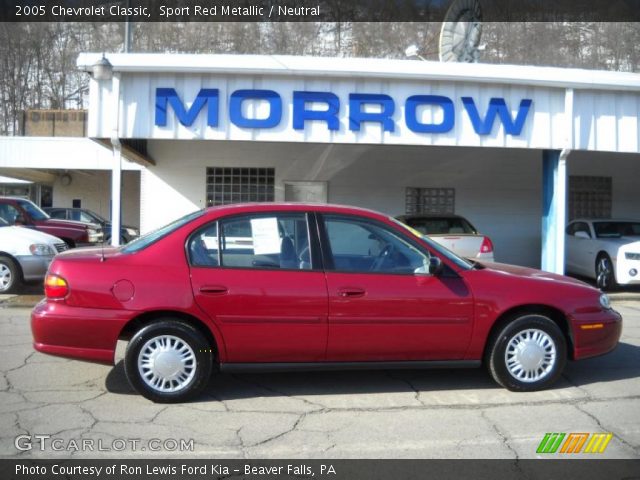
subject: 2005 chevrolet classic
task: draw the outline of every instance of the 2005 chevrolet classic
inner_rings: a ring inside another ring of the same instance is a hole
[[[516,266],[466,261],[386,215],[358,208],[331,205],[270,203],[221,206],[192,213],[123,247],[93,248],[68,251],[55,257],[45,281],[46,298],[31,312],[35,350],[55,355],[113,364],[117,339],[128,339],[124,369],[133,388],[155,402],[180,402],[196,395],[207,385],[213,369],[244,370],[363,368],[473,367],[485,364],[495,381],[512,391],[532,391],[548,387],[559,377],[568,359],[577,360],[609,352],[618,344],[623,320],[600,291],[570,278]]]

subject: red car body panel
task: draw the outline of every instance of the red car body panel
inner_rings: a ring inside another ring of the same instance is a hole
[[[464,281],[458,278],[439,278],[430,276],[369,274],[326,272],[329,295],[329,333],[327,355],[327,361],[395,361],[432,359],[447,360],[463,358],[470,340],[473,324],[473,298]]]
[[[245,213],[285,211],[326,212],[363,217],[382,222],[403,236],[411,235],[389,218],[371,211],[348,207],[294,204],[248,204],[212,208],[160,240],[135,253],[125,254],[116,248],[96,248],[64,252],[55,258],[49,271],[69,281],[69,294],[62,300],[47,299],[38,304],[31,315],[35,348],[41,352],[112,364],[117,340],[131,320],[151,315],[176,314],[191,317],[206,327],[215,340],[220,363],[337,362],[440,360],[481,360],[492,327],[505,313],[531,305],[556,311],[567,320],[574,359],[603,354],[615,347],[622,331],[620,314],[599,306],[599,291],[576,280],[531,269],[491,263],[486,268],[463,270],[445,257],[440,259],[455,274],[451,276],[407,275],[371,273],[341,273],[333,271],[190,267],[184,247],[191,232],[218,218]],[[418,238],[411,238],[432,252],[431,247]],[[581,329],[581,325],[602,324],[597,328]]]

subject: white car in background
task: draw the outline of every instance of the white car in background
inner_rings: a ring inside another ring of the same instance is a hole
[[[494,247],[490,238],[486,235],[479,233],[475,227],[465,218],[457,215],[441,214],[409,214],[396,217],[396,219],[430,238],[437,243],[465,258],[483,260],[490,262],[494,262]]]
[[[595,279],[597,286],[603,290],[609,290],[614,288],[618,285],[640,284],[640,221],[636,220],[614,219],[576,219],[569,223],[566,229],[566,271]]]
[[[54,236],[25,227],[11,226],[4,220],[0,218],[0,294],[13,293],[24,282],[43,280],[49,265],[56,254],[68,248],[65,242]]]

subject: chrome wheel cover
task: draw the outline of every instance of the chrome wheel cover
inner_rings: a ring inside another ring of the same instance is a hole
[[[544,331],[537,329],[528,329],[519,332],[512,337],[509,341],[505,353],[505,364],[510,374],[516,379],[522,382],[531,383],[543,380],[552,370],[556,363],[557,355],[556,345],[552,338]]]
[[[601,288],[607,288],[610,282],[609,281],[613,274],[611,262],[605,257],[602,257],[598,262],[596,270],[596,275],[597,285]]]
[[[181,338],[171,335],[160,335],[147,341],[140,350],[138,357],[138,371],[144,383],[154,390],[166,393],[178,392],[184,389],[194,378],[196,371],[196,358],[193,349]]]
[[[13,280],[12,273],[8,266],[2,263],[0,265],[0,292],[4,292],[10,288]]]

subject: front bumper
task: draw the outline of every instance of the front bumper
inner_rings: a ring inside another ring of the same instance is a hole
[[[34,347],[37,351],[53,355],[107,364],[113,364],[116,345],[119,334],[132,316],[132,312],[117,310],[71,307],[61,302],[45,300],[38,303],[34,308],[31,315],[31,327],[34,343]]]
[[[597,312],[574,315],[570,318],[573,341],[573,360],[579,360],[605,354],[615,349],[619,341],[622,330],[622,318],[619,313],[612,309],[610,310],[601,310]]]
[[[49,256],[29,255],[24,255],[22,256],[17,256],[16,258],[22,270],[22,277],[24,281],[35,281],[44,279],[48,268],[53,258],[53,255]]]

